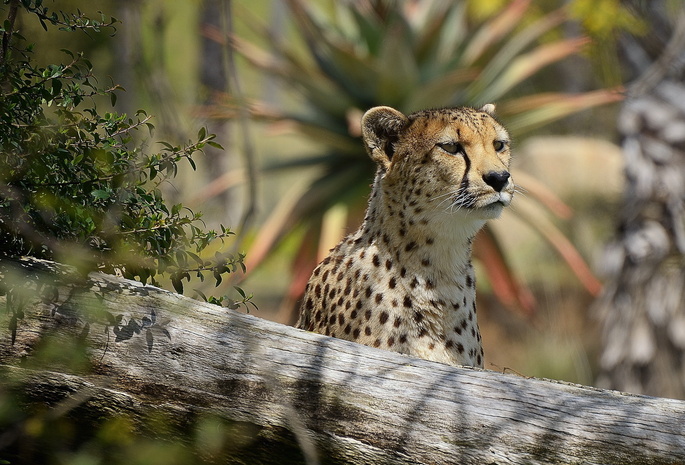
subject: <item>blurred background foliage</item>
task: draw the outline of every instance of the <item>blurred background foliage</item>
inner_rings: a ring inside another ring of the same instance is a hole
[[[573,183],[597,170],[597,185],[620,183],[620,167],[604,172],[595,168],[598,157],[612,151],[617,104],[625,80],[616,43],[620,33],[643,34],[651,27],[617,0],[403,0],[253,0],[249,2],[221,0],[185,1],[175,0],[64,0],[46,5],[99,18],[99,10],[118,19],[117,30],[68,34],[52,29],[45,32],[36,18],[21,14],[16,27],[33,47],[39,67],[65,61],[61,48],[85,54],[101,83],[121,85],[126,91],[118,93],[117,111],[133,115],[143,107],[153,118],[156,138],[177,146],[197,137],[197,127],[204,126],[226,150],[204,146],[205,155],[195,159],[197,171],[180,172],[176,178],[159,186],[165,198],[201,212],[209,229],[224,224],[240,226],[234,252],[246,252],[247,274],[240,285],[254,291],[259,316],[292,323],[297,300],[316,262],[343,236],[360,223],[374,170],[359,140],[359,117],[371,105],[390,105],[407,112],[433,106],[497,104],[498,115],[515,138],[514,179],[526,190],[502,219],[483,232],[477,243],[480,323],[485,344],[487,368],[592,384],[596,367],[597,331],[587,308],[600,287],[593,261],[610,232],[617,192],[602,190],[585,192]],[[154,456],[154,446],[126,450],[127,438],[112,442],[112,456],[91,455],[91,445],[109,442],[120,430],[108,423],[75,454],[67,445],[52,463],[119,463],[127,460],[142,463],[187,463],[184,453]],[[215,435],[217,429],[198,426],[197,443],[224,447],[230,435]],[[10,394],[3,392],[0,400],[2,425],[16,424]],[[43,436],[53,428],[26,420],[26,428]],[[112,110],[109,98],[92,100],[102,114]],[[215,282],[197,286],[198,291],[209,294]],[[217,249],[209,247],[200,254],[203,259],[213,256]],[[133,134],[134,141],[149,145],[144,135]],[[238,282],[224,280],[220,293]],[[602,141],[576,138],[582,134]],[[6,0],[0,10],[6,18]]]
[[[561,92],[549,67],[583,50],[589,41],[583,36],[565,38],[557,30],[572,18],[567,7],[546,11],[528,0],[514,0],[487,15],[480,9],[476,20],[469,2],[422,1],[401,3],[380,1],[339,3],[326,11],[317,2],[286,1],[297,32],[289,41],[271,37],[270,50],[235,35],[228,39],[253,67],[279,78],[286,89],[292,89],[304,104],[291,110],[273,107],[269,102],[234,101],[228,94],[224,112],[219,104],[212,116],[235,118],[234,108],[248,104],[253,117],[276,122],[322,147],[315,155],[266,163],[264,175],[276,175],[286,170],[311,168],[317,171],[308,185],[294,183],[274,209],[250,250],[247,268],[254,269],[280,242],[300,233],[299,247],[292,260],[292,285],[282,306],[286,313],[299,298],[312,269],[342,237],[343,233],[359,223],[374,168],[360,142],[359,119],[364,110],[377,105],[388,105],[408,113],[424,108],[466,105],[477,107],[489,102],[498,102],[498,115],[516,138],[524,137],[530,131],[577,112],[621,99],[616,89],[569,93]],[[533,295],[519,281],[508,265],[507,256],[497,235],[485,228],[477,242],[476,255],[494,293],[505,304],[531,314],[535,307]],[[601,287],[581,256],[552,223],[531,219],[527,222],[561,254],[589,292],[595,295]],[[515,177],[528,193],[519,203],[534,201],[547,208],[551,214],[561,217],[567,212],[553,192],[519,171]],[[270,37],[268,25],[253,15],[236,7],[236,13],[264,37]]]

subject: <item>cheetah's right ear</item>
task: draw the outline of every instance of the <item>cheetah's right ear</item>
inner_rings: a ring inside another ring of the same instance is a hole
[[[385,169],[390,165],[394,152],[393,142],[397,140],[400,132],[409,122],[408,118],[402,113],[390,107],[384,106],[380,106],[369,109],[363,116],[361,122],[363,140],[369,156],[380,166]]]
[[[495,108],[496,108],[495,104],[491,103],[489,103],[480,108],[479,111],[484,112],[494,117],[495,115]]]

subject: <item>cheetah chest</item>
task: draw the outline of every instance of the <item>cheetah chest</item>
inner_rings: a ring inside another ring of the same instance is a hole
[[[315,271],[306,291],[303,305],[305,310],[298,327],[324,334],[435,361],[456,365],[482,366],[482,354],[481,339],[476,319],[475,296],[475,283],[471,264],[465,264],[463,274],[456,276],[441,276],[433,273],[428,259],[408,263],[398,262],[396,253],[373,244],[362,248],[354,235],[335,250]]]

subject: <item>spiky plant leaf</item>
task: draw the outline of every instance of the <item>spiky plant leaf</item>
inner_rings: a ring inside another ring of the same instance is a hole
[[[273,164],[269,172],[309,166],[319,172],[307,187],[297,189],[297,195],[284,197],[260,232],[249,255],[251,270],[292,231],[304,228],[306,240],[297,253],[293,274],[301,286],[302,265],[315,256],[326,212],[334,206],[344,204],[354,211],[362,210],[374,169],[361,144],[358,119],[363,111],[375,105],[389,105],[407,113],[423,108],[482,104],[497,101],[499,115],[515,136],[576,112],[621,99],[616,91],[602,90],[572,95],[560,93],[526,94],[526,84],[544,68],[580,51],[587,39],[548,39],[547,34],[567,21],[566,10],[559,9],[529,22],[532,0],[513,0],[498,14],[479,24],[468,17],[469,2],[424,1],[412,2],[381,0],[358,2],[336,2],[332,13],[317,9],[317,2],[287,0],[296,35],[292,40],[271,41],[272,52],[237,37],[230,38],[235,49],[257,68],[280,78],[289,89],[295,90],[308,105],[297,114],[256,105],[249,108],[255,118],[287,122],[290,129],[321,145],[323,153],[307,158]],[[529,309],[533,306],[528,291],[518,283],[494,234],[488,230],[477,253],[487,262],[494,291],[506,303]],[[578,252],[551,224],[543,224],[539,232],[555,247],[588,289],[596,293],[597,282]],[[562,217],[570,212],[557,199],[535,184],[528,198],[521,198],[520,203],[537,201]],[[231,108],[225,108],[224,116],[230,117]],[[266,32],[267,28],[255,21],[257,27]]]

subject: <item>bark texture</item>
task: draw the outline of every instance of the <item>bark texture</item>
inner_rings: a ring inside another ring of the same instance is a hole
[[[685,462],[685,402],[647,397],[473,369],[457,368],[310,333],[197,301],[149,286],[101,274],[91,274],[88,280],[56,287],[44,283],[39,293],[28,281],[22,290],[23,313],[17,322],[14,345],[8,331],[0,336],[0,377],[25,393],[26,405],[47,404],[87,426],[115,415],[127,415],[141,432],[147,434],[144,417],[163,414],[167,425],[176,425],[181,431],[204,414],[218,415],[240,426],[241,446],[231,450],[224,463],[465,464],[607,464],[669,464]],[[74,373],[31,369],[31,358],[45,338],[79,339],[88,346],[90,370]],[[0,432],[0,452],[16,440],[11,430]],[[3,264],[5,282],[13,268]]]
[[[645,10],[638,13],[652,25],[652,32],[644,38],[624,37],[625,60],[639,77],[632,85],[619,117],[618,125],[625,159],[626,188],[615,239],[607,248],[603,262],[607,279],[604,291],[598,303],[603,335],[599,385],[619,390],[665,397],[685,398],[685,79],[685,16],[682,9],[674,12],[667,9],[668,1],[659,0],[651,2],[632,2]]]

